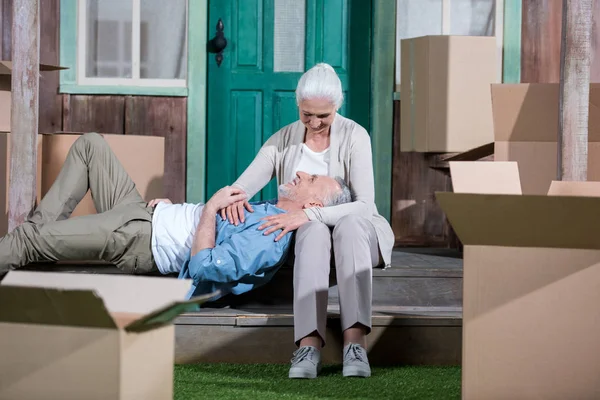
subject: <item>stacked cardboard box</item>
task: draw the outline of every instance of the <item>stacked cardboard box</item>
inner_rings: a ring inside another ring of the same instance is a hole
[[[490,84],[498,81],[498,55],[495,37],[444,36],[428,36],[402,40],[401,45],[401,151],[436,152],[463,152],[493,141],[492,113],[490,95]]]
[[[436,193],[437,199],[464,246],[462,399],[539,399],[600,398],[600,364],[598,353],[600,346],[600,320],[598,313],[600,294],[600,182],[553,182],[547,195],[522,195],[517,162],[465,162],[449,164],[455,193]]]

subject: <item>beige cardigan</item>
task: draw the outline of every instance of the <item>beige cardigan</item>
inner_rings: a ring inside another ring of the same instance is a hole
[[[330,132],[330,153],[329,176],[333,177],[338,176],[343,178],[352,190],[355,200],[351,203],[321,208],[319,207],[304,209],[310,221],[319,221],[333,228],[344,215],[353,214],[366,216],[371,215],[371,220],[376,230],[381,254],[386,266],[390,266],[392,250],[395,238],[392,230],[386,219],[379,215],[374,200],[374,178],[370,137],[363,127],[351,120],[336,113]],[[293,173],[300,160],[305,133],[305,128],[300,120],[284,127],[270,137],[262,147],[253,161],[233,185],[243,189],[250,198],[259,191],[276,175],[278,185],[291,181],[294,177]]]

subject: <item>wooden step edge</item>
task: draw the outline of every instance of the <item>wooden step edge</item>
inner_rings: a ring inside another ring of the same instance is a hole
[[[294,319],[293,314],[284,311],[278,312],[274,309],[272,313],[230,312],[208,312],[190,313],[179,316],[175,321],[175,325],[212,325],[246,327],[272,327],[277,326],[282,327],[293,326]],[[462,326],[462,312],[459,307],[441,307],[436,311],[407,311],[400,313],[377,313],[372,316],[372,326]],[[339,313],[328,312],[328,323],[339,323]]]

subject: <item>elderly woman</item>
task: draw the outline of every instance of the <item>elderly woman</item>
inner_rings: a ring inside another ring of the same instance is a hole
[[[343,101],[341,81],[332,67],[326,64],[317,64],[301,77],[296,92],[300,120],[284,127],[269,138],[251,164],[233,185],[245,191],[250,199],[276,175],[278,183],[295,182],[297,174],[305,172],[315,176],[320,174],[343,178],[353,192],[354,202],[322,208],[310,205],[303,210],[266,218],[265,223],[260,228],[267,234],[277,230],[282,231],[278,238],[297,228],[295,248],[294,275],[294,323],[296,349],[289,373],[289,378],[316,378],[321,365],[320,350],[325,345],[328,292],[331,254],[332,245],[336,271],[344,342],[343,357],[343,376],[369,377],[371,372],[366,352],[366,337],[371,329],[372,268],[382,264],[389,266],[394,239],[393,233],[387,221],[378,214],[374,201],[374,179],[370,138],[364,127],[336,113]],[[253,208],[246,202],[235,204],[221,211],[223,218],[227,218],[233,223],[244,222],[244,207],[251,213]]]

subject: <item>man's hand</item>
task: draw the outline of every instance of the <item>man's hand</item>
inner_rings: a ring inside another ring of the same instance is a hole
[[[303,210],[292,211],[292,212],[269,216],[262,219],[268,221],[257,228],[262,230],[268,227],[271,227],[262,234],[268,235],[282,228],[282,232],[274,239],[277,241],[284,237],[289,232],[297,229],[309,220]]]
[[[242,200],[244,201],[240,201],[220,210],[220,214],[223,220],[227,219],[231,223],[237,226],[239,222],[245,222],[245,217],[244,208],[250,212],[254,211],[252,207],[247,200]]]
[[[207,207],[210,212],[216,213],[218,211],[228,207],[235,203],[246,200],[247,196],[243,190],[234,187],[226,186],[215,193],[205,205],[205,209]]]
[[[168,204],[172,204],[171,200],[167,198],[157,198],[159,199],[154,199],[149,202],[148,205],[148,206],[153,207],[157,205],[158,203],[163,202]]]

